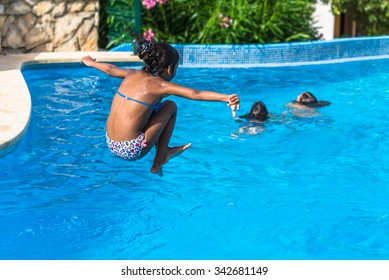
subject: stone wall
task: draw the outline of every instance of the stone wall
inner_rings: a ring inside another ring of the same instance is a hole
[[[0,25],[1,29],[0,44],[0,53],[6,54],[11,53],[48,52],[71,51],[94,51],[98,49],[98,28],[99,0],[0,0]]]

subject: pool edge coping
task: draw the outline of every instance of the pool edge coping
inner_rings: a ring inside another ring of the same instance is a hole
[[[86,55],[90,55],[100,61],[111,62],[140,62],[139,58],[131,52],[117,52],[99,51],[97,52],[60,52],[50,53],[48,52],[0,56],[0,121],[0,158],[12,151],[17,145],[27,131],[30,123],[32,107],[31,96],[27,85],[22,74],[22,70],[24,66],[49,63],[61,63],[80,62],[81,58]]]

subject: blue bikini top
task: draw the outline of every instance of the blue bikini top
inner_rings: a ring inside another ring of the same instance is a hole
[[[160,101],[156,104],[154,105],[144,102],[131,98],[123,94],[118,91],[117,90],[117,94],[127,100],[130,100],[141,104],[145,106],[153,108],[157,113],[160,108],[161,108],[162,102]]]

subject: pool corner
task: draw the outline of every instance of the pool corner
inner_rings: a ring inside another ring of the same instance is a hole
[[[23,136],[27,130],[30,120],[32,105],[30,93],[21,71],[24,65],[48,63],[79,62],[82,57],[86,55],[90,55],[102,61],[111,62],[132,62],[140,60],[130,52],[58,52],[56,53],[43,53],[21,54],[10,55],[4,56],[0,56],[0,121],[0,157],[4,156],[14,148]]]

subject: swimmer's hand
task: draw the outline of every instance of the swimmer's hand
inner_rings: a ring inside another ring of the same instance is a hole
[[[96,59],[94,59],[90,56],[88,56],[90,55],[86,56],[81,59],[81,63],[82,63],[89,67],[89,65],[90,67],[92,63],[96,61]]]
[[[232,112],[232,117],[235,118],[236,116],[236,110],[239,110],[240,108],[240,102],[239,98],[237,94],[233,94],[229,96],[229,101],[227,105],[228,106],[229,106]]]

